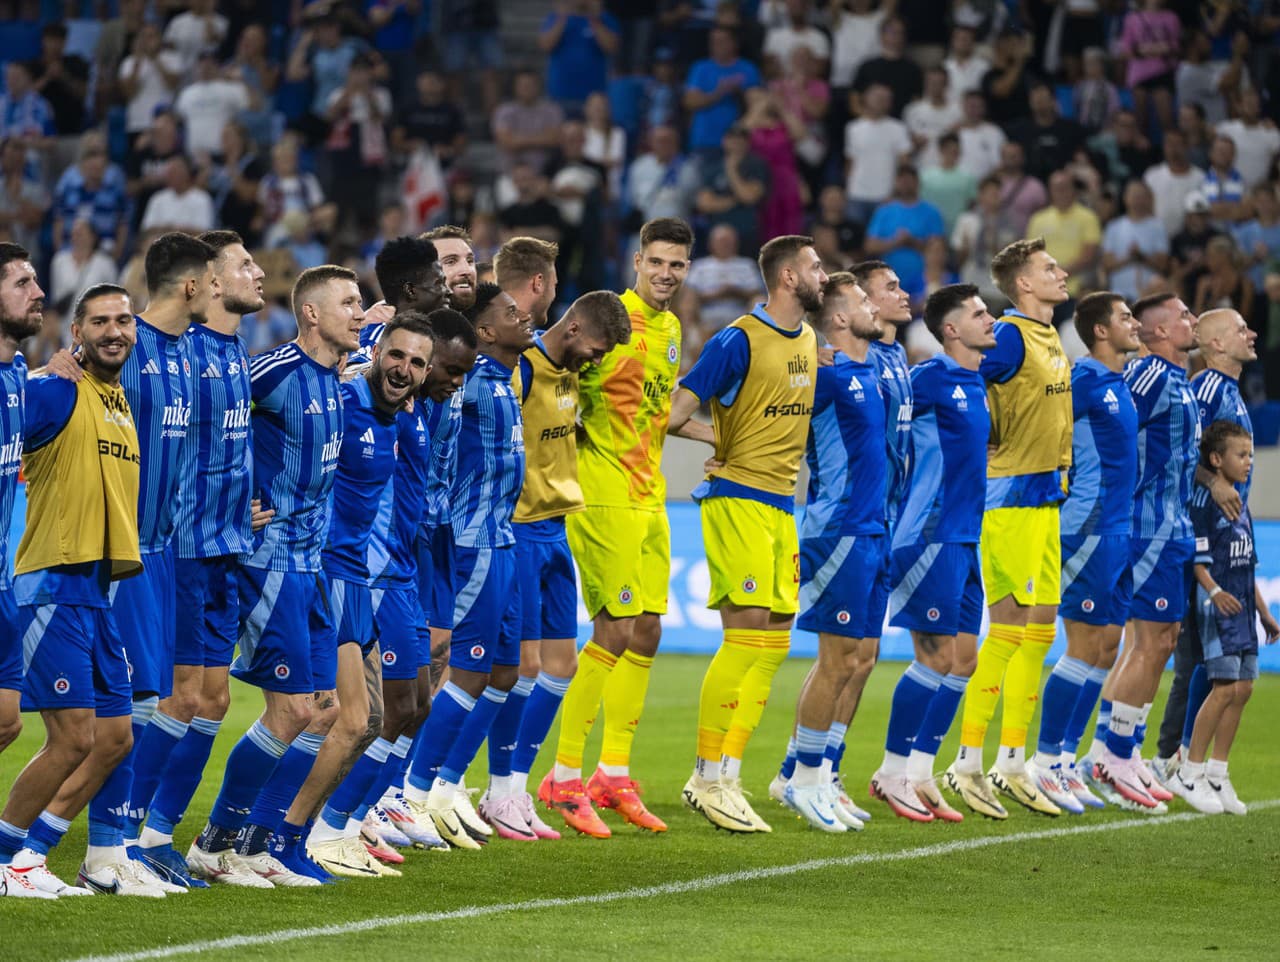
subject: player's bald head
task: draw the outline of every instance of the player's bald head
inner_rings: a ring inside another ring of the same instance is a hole
[[[1199,317],[1197,324],[1197,332],[1202,344],[1207,343],[1217,338],[1222,338],[1236,330],[1243,320],[1242,315],[1236,310],[1229,308],[1218,308],[1206,312]]]

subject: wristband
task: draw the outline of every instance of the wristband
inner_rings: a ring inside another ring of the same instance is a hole
[[[1220,593],[1224,590],[1219,586],[1219,585],[1215,585],[1213,589],[1209,592],[1208,596],[1210,600]]]

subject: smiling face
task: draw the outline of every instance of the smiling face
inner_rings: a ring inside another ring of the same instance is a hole
[[[450,304],[454,309],[465,310],[475,303],[477,279],[475,254],[469,244],[460,238],[442,238],[434,241],[448,291]]]
[[[125,294],[111,293],[94,297],[82,304],[82,317],[71,324],[73,342],[81,347],[83,365],[101,380],[114,381],[131,353],[136,340],[136,324],[129,297]]]
[[[687,275],[689,267],[689,250],[685,245],[664,241],[653,241],[635,255],[634,265],[637,273],[635,292],[649,305],[659,310],[665,310],[677,294]]]
[[[521,353],[533,345],[533,329],[531,316],[520,312],[514,300],[505,291],[495,297],[476,321],[477,333],[484,343],[499,351]]]
[[[380,338],[374,350],[373,364],[368,375],[371,388],[379,406],[388,411],[396,410],[419,391],[432,364],[433,346],[430,336],[399,328]]]

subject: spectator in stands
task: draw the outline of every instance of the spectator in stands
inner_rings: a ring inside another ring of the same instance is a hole
[[[938,141],[941,136],[954,130],[963,121],[963,110],[951,97],[947,88],[948,76],[942,66],[928,69],[924,75],[924,87],[922,96],[908,104],[903,113],[903,119],[913,139],[915,161],[922,169],[938,165]]]
[[[615,64],[619,76],[643,76],[649,69],[656,14],[656,5],[646,0],[609,0],[606,7],[619,23],[619,49]]]
[[[61,315],[68,315],[74,301],[83,290],[100,283],[116,283],[119,273],[115,260],[99,248],[99,238],[88,218],[78,218],[71,224],[69,245],[56,253],[52,259],[50,274],[50,303],[54,310]]]
[[[386,75],[385,66],[364,41],[344,34],[340,20],[333,7],[318,4],[303,13],[303,23],[298,42],[290,55],[286,68],[286,79],[292,82],[310,81],[312,93],[309,117],[306,122],[307,133],[318,141],[329,128],[328,110],[335,93],[343,87],[353,62],[360,55],[367,54],[374,65],[372,71],[379,80]]]
[[[44,216],[50,206],[50,199],[40,181],[29,174],[25,147],[17,138],[9,138],[0,143],[0,238],[19,244],[29,252],[34,262],[40,262],[42,253],[40,237]]]
[[[921,172],[921,197],[936,207],[943,216],[945,233],[949,237],[960,214],[969,208],[977,193],[977,179],[959,165],[960,155],[959,137],[954,133],[946,133],[940,138],[936,164],[924,168]]]
[[[414,45],[415,23],[422,11],[422,0],[363,0],[364,12],[373,31],[372,43],[387,62],[390,72],[387,78],[394,99],[397,103],[412,97],[416,72],[413,50]]]
[[[919,179],[915,166],[903,162],[896,171],[892,198],[877,208],[868,226],[865,245],[868,256],[885,260],[898,275],[902,287],[911,297],[919,299],[924,290],[924,274],[923,249],[932,237],[943,237],[944,227],[942,217],[937,208],[919,198]]]
[[[602,167],[585,157],[586,132],[582,121],[570,120],[562,124],[559,140],[561,146],[555,174],[550,181],[550,197],[557,208],[564,231],[560,241],[562,249],[566,249],[566,258],[571,260],[576,251],[577,233],[583,224],[584,210],[590,199],[595,198],[597,205],[606,190]]]
[[[1224,235],[1210,239],[1205,250],[1205,272],[1198,278],[1192,309],[1197,314],[1217,308],[1236,309],[1246,319],[1252,318],[1255,294],[1254,287],[1246,273],[1241,269],[1239,254],[1234,243],[1230,237]]]
[[[1192,166],[1188,159],[1186,139],[1179,130],[1165,130],[1163,145],[1164,162],[1148,169],[1142,176],[1155,198],[1156,211],[1164,225],[1167,234],[1172,237],[1181,229],[1186,198],[1192,191],[1202,191],[1205,178],[1204,171],[1198,167]]]
[[[83,130],[87,119],[86,104],[90,74],[89,64],[80,56],[66,54],[67,28],[63,23],[55,22],[46,25],[41,32],[41,57],[30,65],[34,90],[44,98],[52,109],[54,130],[58,136],[75,136]]]
[[[1120,189],[1128,180],[1141,176],[1154,163],[1156,158],[1148,140],[1139,128],[1136,116],[1131,111],[1122,109],[1112,115],[1107,129],[1099,133],[1088,141],[1088,147],[1105,161],[1106,181]]]
[[[47,100],[35,90],[31,65],[20,61],[10,61],[4,68],[5,92],[0,95],[0,138],[20,140],[28,150],[42,150],[48,146],[51,138],[56,132],[53,109]]]
[[[923,89],[923,77],[920,67],[906,56],[907,31],[903,21],[894,16],[884,20],[880,29],[880,54],[863,62],[855,75],[852,109],[856,112],[863,109],[861,101],[871,86],[883,85],[890,90],[889,114],[900,119],[907,104],[919,97]]]
[[[913,313],[918,315],[923,313],[924,303],[931,294],[942,287],[960,282],[958,275],[950,266],[950,253],[946,237],[942,235],[935,235],[927,238],[922,251],[923,265],[922,272],[923,282],[921,290],[913,305]]]
[[[1208,148],[1214,131],[1207,123],[1203,108],[1199,104],[1189,103],[1180,105],[1178,116],[1178,129],[1185,137],[1187,155],[1191,164],[1203,170],[1208,166]]]
[[[801,47],[807,49],[816,61],[819,75],[825,76],[830,66],[831,54],[831,42],[827,34],[812,23],[812,0],[785,0],[785,22],[766,30],[763,50],[766,72],[772,75],[784,73],[791,68],[793,51]]]
[[[579,111],[587,95],[605,90],[608,77],[609,60],[618,51],[620,26],[616,18],[603,10],[601,0],[559,0],[543,23],[538,38],[539,48],[547,54],[547,94],[569,112]]]
[[[830,107],[830,88],[818,69],[820,65],[807,46],[799,45],[792,50],[790,69],[770,83],[769,88],[784,115],[790,115],[799,118],[804,127],[803,135],[795,144],[797,162],[808,186],[810,196],[815,197],[820,192],[825,176],[824,168],[828,153],[825,121]]]
[[[633,213],[628,219],[633,234],[646,221],[660,217],[677,217],[687,221],[692,219],[694,201],[700,186],[700,175],[697,162],[680,152],[679,132],[674,127],[662,125],[652,128],[649,133],[649,151],[638,156],[629,167],[627,177],[627,203]]]
[[[1176,14],[1164,9],[1164,0],[1140,0],[1136,7],[1125,15],[1119,45],[1120,51],[1127,57],[1126,84],[1133,92],[1135,111],[1142,125],[1149,123],[1149,109],[1154,108],[1155,119],[1161,130],[1173,127],[1173,96],[1182,26]]]
[[[969,92],[963,96],[963,118],[956,131],[960,144],[960,166],[979,181],[994,173],[1001,165],[1001,148],[1007,139],[1000,128],[986,119],[986,98],[981,92]]]
[[[515,200],[501,209],[498,216],[502,239],[506,240],[513,236],[528,235],[547,241],[559,243],[564,233],[564,226],[558,208],[548,197],[548,187],[546,179],[529,164],[517,164],[510,174],[515,194]]]
[[[402,149],[420,144],[433,150],[443,169],[447,170],[462,153],[467,143],[466,120],[457,103],[448,97],[445,79],[439,72],[428,70],[419,74],[416,81],[416,98],[411,105],[396,112],[399,123],[394,130],[393,142]]]
[[[948,76],[948,92],[955,103],[962,108],[965,96],[971,92],[982,93],[982,82],[991,66],[990,60],[977,48],[975,31],[969,26],[958,24],[951,29],[950,44],[942,65]]]
[[[197,57],[194,80],[182,89],[174,104],[174,111],[182,120],[185,133],[185,146],[188,156],[202,165],[208,164],[211,157],[220,150],[222,128],[250,106],[249,90],[242,81],[221,70],[214,50],[205,50]]]
[[[1169,239],[1162,221],[1154,212],[1151,190],[1141,181],[1134,180],[1126,186],[1123,199],[1125,214],[1110,221],[1104,231],[1102,245],[1102,263],[1108,275],[1107,286],[1131,303],[1141,297],[1152,280],[1164,273],[1168,266]]]
[[[760,240],[765,242],[774,237],[801,233],[804,221],[804,204],[801,194],[801,179],[796,161],[795,146],[808,133],[800,116],[782,110],[773,94],[762,88],[755,88],[747,93],[747,107],[742,122],[748,133],[751,152],[762,159],[768,167],[770,190],[760,205]]]
[[[699,155],[715,153],[726,133],[740,117],[741,99],[747,89],[760,86],[761,76],[755,65],[739,56],[737,40],[731,30],[716,26],[709,34],[710,57],[693,64],[685,83],[684,105],[690,116],[689,150]]]
[[[258,197],[262,211],[265,244],[274,247],[282,231],[280,223],[284,215],[292,211],[300,211],[308,216],[315,231],[325,233],[331,230],[336,218],[336,208],[328,202],[318,180],[313,173],[300,171],[298,142],[291,134],[282,139],[271,151],[271,169],[259,184]]]
[[[1006,131],[1009,138],[1022,144],[1026,151],[1027,172],[1043,181],[1070,161],[1087,136],[1084,128],[1074,121],[1061,117],[1052,87],[1046,83],[1034,83],[1027,94],[1031,114],[1008,125]]]
[[[1082,288],[1095,288],[1095,275],[1099,261],[1099,249],[1102,233],[1097,214],[1079,202],[1074,176],[1065,169],[1051,174],[1048,183],[1050,204],[1032,216],[1028,224],[1026,234],[1027,238],[1044,237],[1046,249],[1068,273],[1067,286],[1071,299],[1055,309],[1055,324],[1068,320],[1074,312],[1074,303],[1081,295]]]
[[[1048,198],[1043,182],[1025,170],[1025,154],[1022,143],[1010,139],[1001,147],[1001,165],[997,174],[1001,185],[1001,202],[1007,208],[1011,222],[1020,236],[1025,236],[1026,226],[1031,216],[1046,205]]]
[[[1177,99],[1180,109],[1193,104],[1199,107],[1203,117],[1211,127],[1227,119],[1228,93],[1237,87],[1244,68],[1243,54],[1228,61],[1211,59],[1212,41],[1204,30],[1195,30],[1189,33],[1175,77]]]
[[[251,105],[238,118],[252,138],[263,150],[273,142],[276,133],[272,99],[281,78],[281,67],[268,57],[268,36],[263,24],[248,23],[237,38],[234,55],[227,65],[227,76],[242,82],[248,93]]]
[[[856,73],[862,64],[880,53],[879,34],[884,20],[893,14],[898,0],[839,0],[831,5],[829,24],[831,33],[830,84],[836,93],[846,97],[853,86]]]
[[[168,162],[172,157],[182,153],[182,144],[177,119],[170,111],[164,110],[156,115],[148,129],[141,134],[127,156],[128,190],[135,203],[135,215],[140,218],[150,197],[165,186]]]
[[[1265,266],[1273,261],[1280,260],[1280,202],[1277,198],[1275,183],[1266,182],[1255,186],[1250,192],[1249,198],[1252,209],[1252,217],[1235,228],[1234,237],[1243,257],[1256,291],[1260,294],[1263,290]]]
[[[980,182],[977,200],[972,208],[959,216],[951,237],[951,245],[960,268],[961,282],[977,285],[989,306],[1005,302],[1006,298],[996,289],[990,276],[990,264],[995,254],[1013,241],[1023,236],[1023,232],[1016,229],[1002,201],[1001,183],[997,177],[991,176]]]
[[[386,126],[392,112],[392,101],[388,89],[375,83],[374,74],[376,61],[368,54],[361,54],[352,61],[344,84],[330,95],[325,114],[330,126],[325,145],[331,179],[329,193],[339,212],[339,217],[350,221],[353,216],[361,228],[372,227],[371,199],[377,199],[388,163],[388,142]]]
[[[1101,47],[1089,47],[1083,51],[1082,63],[1083,75],[1072,89],[1072,99],[1076,120],[1089,131],[1097,132],[1108,126],[1113,116],[1122,109],[1118,90],[1109,78],[1106,52]]]
[[[708,256],[694,259],[682,288],[680,316],[684,324],[686,348],[695,352],[709,337],[738,318],[765,295],[755,260],[741,255],[737,233],[729,224],[719,224],[710,231],[708,238]]]
[[[152,23],[143,23],[134,38],[130,53],[120,64],[119,77],[122,93],[126,101],[126,129],[134,142],[130,145],[136,148],[138,138],[149,128],[158,109],[170,105],[183,75],[184,67],[180,54],[162,47],[162,36],[158,27]]]
[[[1193,303],[1199,280],[1205,270],[1206,249],[1210,240],[1222,234],[1211,222],[1209,202],[1202,192],[1194,191],[1186,197],[1184,204],[1185,214],[1182,230],[1171,239],[1168,273],[1174,288],[1187,304]]]
[[[503,66],[503,49],[500,31],[500,12],[497,0],[441,0],[441,22],[449,25],[448,41],[443,44],[443,65],[449,81],[451,101],[461,103],[465,91],[471,91],[478,72],[481,101],[485,116],[491,116],[498,105],[500,91],[498,70]]]
[[[751,251],[757,250],[761,243],[759,232],[759,207],[769,187],[769,170],[766,162],[751,151],[747,131],[736,123],[723,135],[721,157],[704,159],[702,163],[702,185],[696,197],[696,209],[712,227],[725,223],[735,228],[742,248]]]
[[[1280,131],[1273,120],[1261,117],[1261,101],[1259,93],[1253,88],[1240,93],[1236,118],[1217,124],[1217,133],[1230,137],[1235,145],[1237,153],[1237,165],[1244,180],[1245,187],[1249,188],[1267,179],[1273,164],[1280,151]]]
[[[609,100],[606,94],[598,92],[588,96],[584,104],[585,138],[583,155],[586,160],[600,167],[605,174],[608,198],[612,201],[621,197],[622,176],[627,154],[627,139],[624,129],[613,122]]]
[[[865,236],[865,225],[850,218],[847,212],[846,196],[843,188],[836,185],[829,185],[820,192],[817,212],[809,229],[815,238],[815,244],[823,258],[824,264],[829,263],[844,266],[862,259],[861,254]]]
[[[214,228],[214,212],[212,198],[204,189],[196,185],[191,161],[181,154],[170,159],[167,166],[166,187],[153,195],[147,203],[141,223],[142,231],[182,231],[194,234]]]
[[[177,55],[181,71],[184,77],[192,72],[199,56],[204,51],[217,49],[226,37],[228,28],[228,19],[216,11],[217,0],[188,0],[189,9],[179,13],[170,20],[163,36],[166,45]]]
[[[280,222],[280,231],[275,246],[288,252],[298,272],[329,262],[329,256],[325,247],[316,236],[310,219],[303,211],[293,210],[284,215]]]
[[[993,123],[1004,128],[1029,114],[1028,96],[1030,81],[1028,62],[1033,55],[1034,37],[1011,29],[1002,31],[995,42],[991,68],[983,78],[982,89],[987,105],[987,115]]]
[[[117,9],[118,15],[102,23],[94,51],[95,101],[99,108],[96,113],[101,114],[107,105],[117,103],[123,99],[119,79],[119,67],[126,55],[131,51],[134,39],[144,23],[147,12],[146,0],[118,0]]]
[[[1244,214],[1245,187],[1242,175],[1236,165],[1236,146],[1229,136],[1219,134],[1213,140],[1210,150],[1210,163],[1205,172],[1205,178],[1201,191],[1209,203],[1211,218],[1218,229],[1229,230]]]
[[[119,258],[125,254],[125,244],[133,217],[133,205],[128,191],[124,172],[108,159],[105,138],[98,132],[88,132],[81,137],[78,162],[66,170],[59,179],[54,190],[52,236],[53,247],[57,250],[70,242],[70,226],[78,218],[88,216],[98,237],[105,241],[109,251]]]
[[[653,53],[651,74],[642,78],[641,105],[640,111],[643,129],[648,131],[658,126],[674,126],[679,124],[682,111],[682,90],[673,52],[669,47],[661,47]]]
[[[867,225],[875,207],[886,199],[893,189],[895,169],[912,154],[912,142],[909,132],[903,122],[889,115],[893,92],[885,85],[877,83],[867,88],[863,97],[862,116],[846,125],[844,144],[845,172],[850,218]]]
[[[213,198],[218,223],[221,227],[237,231],[250,249],[261,242],[263,222],[262,210],[258,199],[259,185],[266,172],[266,166],[257,153],[257,146],[249,137],[244,127],[235,121],[222,128],[220,158],[207,172],[206,186]]]
[[[558,135],[564,114],[558,105],[542,96],[542,81],[537,71],[522,70],[515,75],[513,86],[513,99],[500,105],[492,116],[492,130],[495,143],[498,147],[503,169],[508,174],[518,165],[528,165],[541,174],[558,144]]]

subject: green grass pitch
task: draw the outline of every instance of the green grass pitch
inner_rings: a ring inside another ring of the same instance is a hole
[[[864,833],[828,836],[809,830],[770,801],[764,792],[785,745],[796,693],[809,663],[797,660],[785,664],[743,770],[758,809],[775,827],[771,836],[729,836],[679,806],[678,793],[691,768],[698,689],[707,659],[664,655],[656,663],[633,766],[652,808],[671,824],[666,836],[646,836],[605,816],[617,833],[609,842],[576,837],[541,843],[493,842],[484,852],[410,853],[402,879],[348,881],[322,890],[260,892],[221,889],[151,900],[91,898],[44,903],[0,899],[4,957],[25,962],[102,956],[292,960],[437,958],[762,960],[827,958],[908,959],[1274,958],[1280,930],[1274,900],[1280,889],[1280,801],[1280,776],[1274,732],[1280,729],[1280,677],[1263,677],[1247,710],[1231,767],[1237,790],[1256,807],[1247,817],[1191,817],[1180,800],[1163,819],[1108,810],[1052,820],[1017,809],[1003,825],[971,816],[961,825],[914,825],[893,817],[883,804],[863,800],[867,778],[879,762],[891,691],[905,665],[884,663],[873,675],[849,738],[845,779],[875,817]],[[257,692],[238,686],[203,785],[177,842],[184,847],[201,825],[218,785],[226,751],[261,709]],[[26,732],[0,759],[0,784],[6,788],[43,736],[38,718],[28,715]],[[63,878],[73,879],[86,842],[82,817],[50,862]],[[469,782],[484,785],[483,754]],[[954,756],[954,735],[941,750],[944,763]],[[551,759],[548,748],[533,775],[539,779]],[[209,941],[245,937],[218,947]]]

